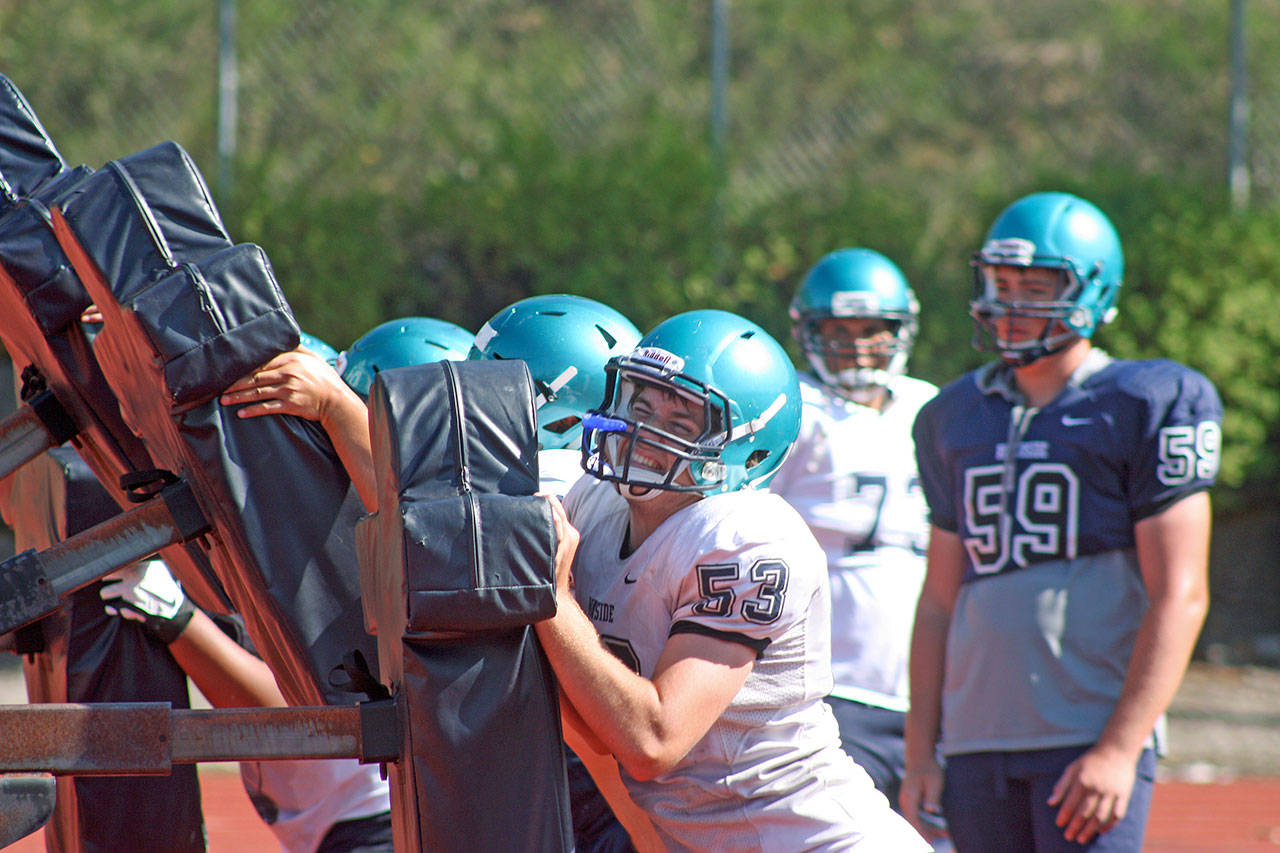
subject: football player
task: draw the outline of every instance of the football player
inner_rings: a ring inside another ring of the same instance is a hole
[[[354,759],[246,761],[240,763],[242,782],[255,809],[278,840],[284,853],[313,853],[318,850],[390,853],[394,850],[389,787],[377,764],[363,764]],[[287,704],[266,664],[251,652],[252,647],[237,617],[211,617],[193,603],[161,560],[146,560],[108,574],[99,590],[107,613],[138,622],[158,641],[163,643],[213,707],[283,707]]]
[[[561,684],[566,706],[618,760],[628,789],[668,848],[701,850],[870,848],[903,852],[928,848],[840,748],[836,723],[822,699],[830,690],[830,610],[823,554],[799,515],[780,498],[763,490],[791,447],[799,428],[799,389],[794,369],[782,348],[756,324],[722,311],[692,311],[658,324],[633,352],[610,361],[606,399],[584,422],[583,455],[587,474],[573,486],[562,507],[552,499],[559,536],[556,616],[535,626]]]
[[[895,804],[904,767],[903,736],[908,697],[907,656],[915,607],[925,570],[928,520],[917,474],[911,428],[919,408],[937,392],[933,385],[904,375],[918,326],[918,302],[898,266],[877,251],[852,247],[827,254],[805,276],[791,304],[793,332],[814,373],[799,377],[802,405],[800,434],[792,453],[770,486],[800,512],[826,554],[832,597],[832,667],[835,685],[828,700],[839,724],[843,747]]]
[[[1112,319],[1123,274],[1123,250],[1113,225],[1096,206],[1071,194],[1052,192],[1024,196],[998,215],[974,261],[972,310],[978,340],[1000,358],[950,384],[922,409],[914,428],[920,474],[932,519],[927,571],[915,620],[910,659],[911,706],[906,726],[907,766],[900,802],[903,812],[921,828],[920,810],[941,808],[958,850],[1140,850],[1165,712],[1179,684],[1206,613],[1211,487],[1218,468],[1222,409],[1217,393],[1205,376],[1170,360],[1126,361],[1111,358],[1090,341],[1098,326]]]

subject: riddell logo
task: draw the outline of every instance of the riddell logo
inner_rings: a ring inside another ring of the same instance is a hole
[[[1035,257],[1036,246],[1033,242],[1020,238],[991,239],[984,246],[981,254],[984,262],[993,264],[1030,265]]]
[[[675,374],[683,371],[685,364],[684,359],[668,351],[654,347],[640,347],[632,353],[632,359],[649,364],[668,374]]]

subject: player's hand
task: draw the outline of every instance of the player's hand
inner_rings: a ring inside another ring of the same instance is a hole
[[[572,575],[572,567],[580,537],[578,531],[569,521],[561,501],[555,495],[541,494],[550,502],[554,527],[557,535],[556,559],[556,579],[557,595],[572,595],[573,584]]]
[[[333,367],[322,358],[302,347],[280,354],[233,384],[219,397],[223,405],[244,405],[236,414],[242,418],[273,414],[291,414],[322,423],[330,406],[343,394],[353,394]]]
[[[1095,746],[1084,753],[1067,767],[1055,785],[1048,802],[1050,806],[1061,805],[1054,823],[1063,829],[1065,840],[1086,844],[1097,835],[1111,829],[1125,816],[1135,778],[1136,758],[1122,752]]]
[[[105,576],[100,592],[107,613],[142,623],[153,634],[167,644],[177,638],[187,626],[194,612],[194,606],[161,560],[147,560],[113,572]]]
[[[948,837],[942,816],[941,801],[943,786],[943,771],[937,760],[931,760],[920,766],[909,766],[905,770],[899,793],[899,809],[908,822],[928,841],[943,839]]]

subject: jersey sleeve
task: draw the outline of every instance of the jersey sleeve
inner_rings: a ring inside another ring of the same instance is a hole
[[[1144,376],[1135,377],[1148,401],[1142,431],[1130,470],[1129,501],[1135,521],[1154,515],[1186,496],[1212,487],[1220,462],[1222,406],[1218,393],[1210,381],[1200,373],[1172,362],[1160,362]]]
[[[784,462],[769,484],[768,490],[785,498],[789,497],[792,493],[797,481],[803,478],[809,467],[816,449],[816,426],[810,421],[802,420],[801,429]],[[802,418],[806,418],[812,413],[807,409],[802,409]]]
[[[954,532],[958,530],[957,516],[954,499],[945,470],[945,459],[941,449],[939,428],[941,420],[940,414],[942,397],[934,397],[921,408],[913,424],[912,433],[915,449],[918,475],[928,508],[929,522],[942,529]]]
[[[823,568],[820,549],[788,548],[785,543],[751,544],[732,550],[715,550],[702,553],[679,582],[670,634],[696,633],[749,646],[759,655],[804,616],[814,591],[814,574]]]
[[[768,490],[785,498],[791,495],[798,481],[802,480],[811,468],[815,454],[820,450],[825,434],[821,401],[821,392],[806,379],[801,381],[801,422],[797,437],[784,461],[768,486]]]

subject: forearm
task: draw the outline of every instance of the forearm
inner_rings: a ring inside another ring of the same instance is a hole
[[[910,647],[909,672],[911,702],[905,721],[906,762],[908,766],[922,766],[933,762],[941,727],[941,703],[949,614],[931,602],[923,599],[918,604]]]
[[[343,392],[335,397],[324,410],[321,422],[367,511],[371,513],[377,511],[376,484],[372,457],[368,410],[364,402],[352,391],[344,387]]]
[[[186,628],[168,647],[175,659],[210,703],[216,707],[273,707],[287,705],[268,666],[229,637],[204,613],[197,610]]]
[[[1136,759],[1161,714],[1167,709],[1181,681],[1208,609],[1207,567],[1210,532],[1210,505],[1207,493],[1189,495],[1158,514],[1135,524],[1136,553],[1149,604],[1140,622],[1118,703],[1098,741],[1101,747],[1121,750]]]
[[[554,668],[562,690],[589,730],[638,779],[650,776],[655,759],[667,752],[663,747],[666,738],[661,720],[661,702],[654,684],[629,669],[603,646],[593,625],[572,597],[561,593],[555,617],[535,624],[539,639]]]
[[[1159,718],[1168,708],[1182,679],[1207,612],[1208,596],[1187,591],[1182,594],[1168,596],[1151,603],[1140,624],[1121,693],[1115,709],[1098,741],[1100,747],[1117,749],[1137,759]]]
[[[909,658],[910,706],[905,724],[907,767],[926,767],[935,765],[935,751],[941,729],[941,706],[949,628],[964,571],[964,547],[956,533],[931,525],[927,557],[928,567],[916,609]]]

